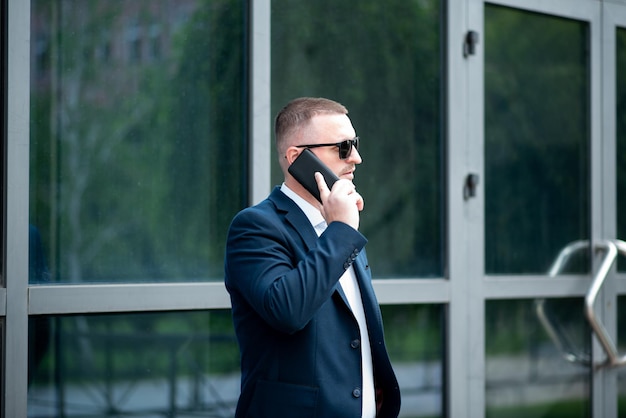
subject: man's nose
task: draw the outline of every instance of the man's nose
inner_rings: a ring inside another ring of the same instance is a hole
[[[356,148],[357,147],[353,147],[350,154],[347,159],[348,162],[351,162],[355,164],[358,164],[362,163],[362,159],[359,152]]]

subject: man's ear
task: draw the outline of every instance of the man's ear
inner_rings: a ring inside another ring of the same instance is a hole
[[[290,166],[293,162],[299,155],[301,151],[300,149],[294,146],[291,146],[286,150],[285,157],[288,163]]]

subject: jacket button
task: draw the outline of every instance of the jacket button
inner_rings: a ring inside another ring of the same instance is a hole
[[[355,388],[352,392],[353,397],[358,398],[361,396],[361,392],[360,388],[356,387],[358,388]]]
[[[357,339],[353,340],[350,344],[350,346],[354,349],[358,348],[360,346],[360,342],[359,339]]]

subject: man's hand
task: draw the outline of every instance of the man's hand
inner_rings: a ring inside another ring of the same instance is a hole
[[[328,225],[334,221],[339,221],[347,224],[358,230],[360,219],[359,212],[363,210],[364,204],[363,198],[356,190],[355,186],[350,180],[344,179],[337,180],[330,191],[322,174],[316,171],[315,177],[320,193],[322,204],[321,212]]]

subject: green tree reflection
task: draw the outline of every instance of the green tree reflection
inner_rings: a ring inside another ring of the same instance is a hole
[[[223,0],[179,3],[170,9],[153,2],[37,2],[34,6],[37,34],[46,53],[39,55],[33,72],[31,140],[31,221],[41,229],[55,280],[65,282],[99,281],[222,280],[223,245],[228,223],[233,214],[245,204],[245,72],[244,68],[245,12],[243,2]]]

